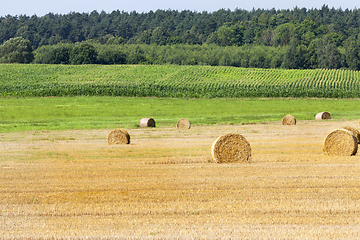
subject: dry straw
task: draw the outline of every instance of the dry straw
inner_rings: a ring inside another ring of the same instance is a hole
[[[322,112],[318,113],[315,117],[315,121],[316,120],[331,119],[330,113],[328,112]]]
[[[218,163],[244,162],[250,161],[251,157],[251,147],[249,143],[242,135],[233,133],[230,133],[223,135],[216,139],[212,146],[211,153],[212,151],[212,156],[215,162]]]
[[[115,129],[110,132],[107,137],[108,144],[112,145],[113,144],[129,144],[130,142],[130,136],[128,132],[126,130],[122,129]]]
[[[282,121],[282,125],[296,125],[296,120],[294,116],[290,115],[287,115],[283,117]]]
[[[140,121],[140,127],[155,127],[155,120],[152,118],[142,118]]]
[[[347,156],[355,155],[357,152],[358,147],[358,143],[356,137],[349,131],[345,129],[337,129],[335,130],[334,130],[328,134],[324,141],[323,148],[324,153],[328,155]]]
[[[360,143],[360,133],[356,128],[349,126],[345,126],[341,128],[344,129],[345,129],[351,132],[356,138],[358,143]]]
[[[177,128],[182,129],[189,129],[191,128],[191,124],[190,124],[189,120],[185,119],[186,118],[182,118],[178,120],[176,126]]]

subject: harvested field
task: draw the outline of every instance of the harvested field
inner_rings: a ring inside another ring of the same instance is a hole
[[[277,239],[282,238],[297,239],[355,239],[360,237],[360,154],[351,157],[327,156],[321,151],[325,136],[332,130],[345,126],[358,126],[358,121],[314,121],[298,121],[296,125],[285,128],[277,122],[264,124],[238,125],[193,126],[187,132],[173,128],[149,128],[127,129],[132,138],[129,145],[108,145],[106,137],[111,129],[84,131],[39,131],[8,133],[0,133],[0,235],[6,238],[27,237],[57,237],[80,238],[91,237],[145,239],[234,238]],[[216,164],[212,159],[210,146],[219,136],[230,132],[239,133],[251,143],[252,154],[251,163]]]

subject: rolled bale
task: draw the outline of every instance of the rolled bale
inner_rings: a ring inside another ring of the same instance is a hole
[[[343,156],[349,156],[354,155],[357,153],[358,147],[358,143],[356,137],[349,131],[345,129],[336,129],[329,133],[326,137],[324,141],[323,148],[324,153],[328,155]]]
[[[182,118],[178,120],[176,126],[177,128],[182,129],[189,129],[191,128],[191,124],[190,124],[189,120],[185,119],[186,118]]]
[[[129,144],[130,142],[130,136],[128,132],[126,130],[122,129],[117,129],[113,130],[108,134],[107,139],[109,145],[116,144]]]
[[[140,121],[140,127],[155,127],[155,120],[152,118],[142,118]]]
[[[296,125],[296,120],[294,116],[290,115],[287,115],[283,117],[282,121],[282,125]]]
[[[360,143],[360,133],[356,128],[349,126],[345,126],[340,129],[345,129],[349,131],[356,137],[358,144]]]
[[[328,112],[322,112],[318,113],[315,117],[315,121],[316,120],[331,119],[330,113]]]
[[[233,133],[228,133],[217,138],[214,142],[211,149],[212,157],[216,163],[223,163],[244,162],[249,162],[251,158],[251,147],[248,141],[242,135]]]

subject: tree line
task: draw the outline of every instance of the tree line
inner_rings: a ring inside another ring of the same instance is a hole
[[[151,11],[147,13],[113,11],[109,13],[94,11],[90,13],[48,14],[42,17],[21,15],[0,17],[0,62],[14,62],[15,57],[6,55],[14,41],[27,42],[25,45],[34,49],[27,60],[17,60],[23,62],[77,64],[91,63],[108,64],[135,63],[150,64],[194,64],[273,68],[296,68],[300,69],[323,68],[345,68],[360,70],[360,51],[359,47],[360,29],[360,11],[356,9],[351,10],[333,9],[325,5],[320,9],[293,8],[293,10],[257,9],[250,11],[237,9],[233,11],[222,9],[211,13],[186,11],[166,10]]]

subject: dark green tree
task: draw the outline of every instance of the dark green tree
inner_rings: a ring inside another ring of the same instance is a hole
[[[50,59],[49,63],[52,64],[69,64],[70,62],[70,55],[73,49],[73,45],[69,44],[57,44],[50,52]]]
[[[338,47],[343,45],[344,37],[343,35],[335,32],[331,32],[329,36],[330,41]]]
[[[115,45],[125,44],[126,42],[126,40],[124,38],[120,37],[112,37],[108,39],[106,43],[107,44],[117,44]]]
[[[271,28],[273,29],[280,25],[284,24],[290,21],[289,20],[289,19],[284,16],[284,14],[280,13],[278,14],[276,14],[271,17],[268,23],[270,27]]]
[[[308,57],[308,50],[306,46],[301,44],[297,41],[292,41],[285,54],[284,61],[282,65],[283,68],[290,69],[306,69],[308,66],[308,61],[307,63]]]
[[[349,41],[348,42],[345,46],[345,52],[346,62],[350,70],[360,70],[360,48],[359,44],[354,40],[356,39],[353,39]]]
[[[100,51],[99,50],[98,59],[98,63],[103,64],[122,64],[126,63],[126,55],[119,49],[115,49],[108,47],[104,47],[106,48]]]
[[[198,37],[197,35],[197,31],[195,27],[193,27],[189,30],[185,31],[181,38],[182,43],[194,45],[197,44],[201,44],[201,42]]]
[[[30,41],[21,37],[15,37],[17,38],[12,38],[10,39],[0,46],[0,62],[3,63],[28,63],[32,62],[34,58],[32,46]]]
[[[278,26],[275,30],[276,47],[277,45],[284,46],[289,45],[291,40],[296,38],[297,32],[296,25],[293,23],[286,23],[279,26]]]
[[[249,45],[253,43],[254,41],[255,34],[255,30],[253,28],[249,28],[244,31],[243,42],[244,44],[248,44]]]
[[[232,46],[234,45],[239,46],[243,45],[243,38],[245,30],[245,28],[243,25],[239,24],[225,23],[224,25],[219,28],[216,32],[217,42],[220,46]]]
[[[319,68],[330,69],[337,69],[341,67],[341,56],[339,51],[335,44],[331,42],[331,41],[328,35],[325,35],[325,36],[317,41],[317,47],[316,45],[317,51],[317,56],[318,66]]]
[[[307,68],[312,69],[316,69],[318,67],[317,58],[317,52],[316,45],[317,40],[313,40],[309,45],[307,49]]]
[[[131,53],[127,55],[127,63],[132,64],[136,64],[145,63],[146,61],[145,53],[143,49],[139,46],[138,45],[134,48],[136,49],[132,49]]]
[[[151,44],[161,45],[165,45],[169,37],[169,35],[165,28],[161,27],[157,27],[152,31],[150,41]]]
[[[97,52],[94,46],[88,43],[78,43],[80,44],[75,44],[70,54],[70,63],[73,64],[92,64],[96,63],[97,57]]]

